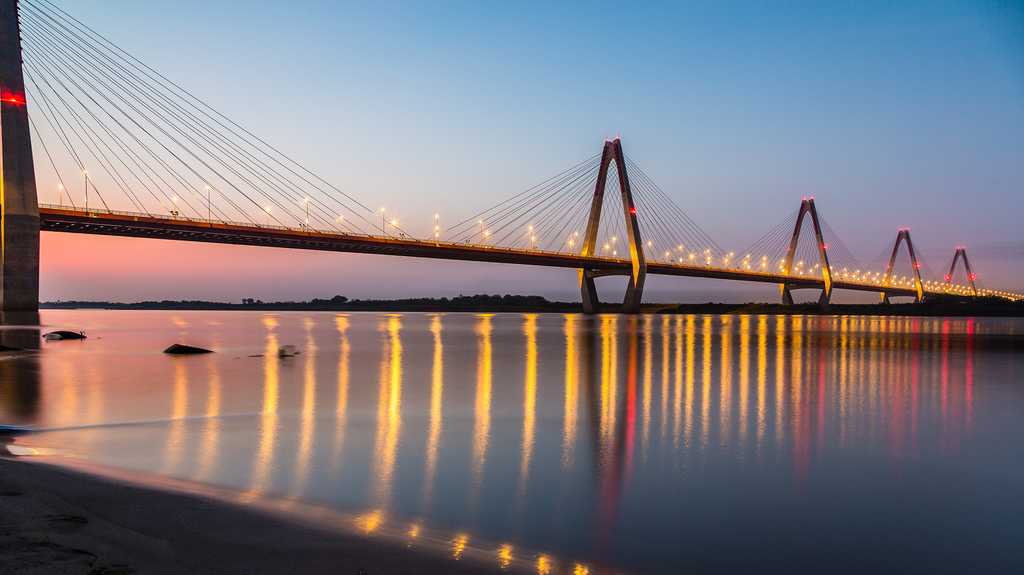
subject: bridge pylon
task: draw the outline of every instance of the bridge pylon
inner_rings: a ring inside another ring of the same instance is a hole
[[[635,206],[620,139],[616,138],[605,142],[590,209],[584,240],[580,256],[595,256],[597,240],[609,167],[614,161],[618,178],[630,256],[632,264],[622,308],[625,313],[635,313],[639,311],[646,274],[646,263]],[[618,272],[595,269],[578,269],[582,303],[584,313],[593,314],[599,310],[600,303],[594,278],[606,275],[614,275]]]
[[[40,227],[37,195],[23,74],[18,0],[0,0],[0,147],[2,151],[2,175],[0,179],[0,308],[4,311],[34,311],[38,309],[39,280],[39,241]]]
[[[813,197],[806,197],[802,200],[783,266],[784,275],[791,275],[793,268],[793,261],[799,241],[800,234],[805,216],[809,216],[811,221],[819,255],[824,286],[819,297],[819,305],[825,306],[829,304],[832,291],[832,282],[831,269],[827,252],[827,245],[823,237],[822,230]],[[785,282],[779,285],[783,305],[791,305],[795,303],[790,290],[797,289],[797,285]]]
[[[951,285],[956,266],[958,260],[962,259],[967,277],[968,282],[972,291],[972,295],[977,296],[978,291],[975,283],[976,275],[973,271],[968,259],[965,246],[957,246],[948,273],[944,276],[944,281],[947,291]]]
[[[923,283],[921,279],[920,270],[920,264],[917,258],[910,235],[910,230],[907,228],[903,228],[898,231],[896,240],[888,262],[882,284],[881,301],[886,304],[890,302],[888,292],[884,289],[890,286],[897,253],[901,244],[905,242],[908,250],[914,275],[915,302],[919,303],[923,301],[924,293]]]

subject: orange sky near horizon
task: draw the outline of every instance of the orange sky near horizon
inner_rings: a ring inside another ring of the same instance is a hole
[[[539,295],[559,301],[579,301],[577,271],[565,269],[272,248],[49,232],[41,233],[40,301],[65,300],[131,302],[154,300],[199,300],[237,302],[248,297],[272,301],[306,300],[341,295],[360,299],[499,294]],[[645,289],[645,301],[705,302],[710,301],[775,301],[777,293],[774,285],[650,276]],[[620,300],[623,293],[622,277],[599,278],[599,290],[604,301]]]
[[[45,232],[41,236],[40,301],[68,300],[133,301],[168,299],[199,299],[236,302],[245,297],[273,300],[303,300],[340,294],[359,298],[430,297],[483,293],[537,293],[570,297],[575,293],[575,271],[551,269],[326,252],[77,234]]]

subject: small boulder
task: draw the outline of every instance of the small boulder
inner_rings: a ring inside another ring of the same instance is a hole
[[[290,344],[281,346],[278,351],[278,356],[283,358],[284,357],[291,357],[299,354],[300,353],[296,347],[296,346]]]
[[[0,424],[0,436],[15,436],[27,434],[32,432],[31,428],[13,425]]]
[[[212,353],[212,350],[203,348],[180,344],[173,344],[165,349],[163,353],[178,355],[201,354]]]
[[[70,340],[77,340],[86,339],[84,332],[77,332],[65,330],[57,330],[46,334],[42,337],[47,341]]]

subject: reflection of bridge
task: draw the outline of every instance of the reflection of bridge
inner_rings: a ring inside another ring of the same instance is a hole
[[[97,340],[108,352],[80,354],[59,343],[52,354],[23,354],[0,363],[0,420],[65,427],[100,424],[83,435],[44,439],[38,445],[85,443],[82,452],[127,458],[139,448],[154,455],[143,464],[177,478],[235,487],[254,499],[285,493],[289,501],[330,501],[338,493],[355,493],[379,509],[362,517],[360,531],[408,533],[407,512],[394,503],[421,484],[422,529],[432,528],[432,511],[442,504],[469,526],[478,512],[463,495],[474,488],[497,503],[487,514],[528,505],[526,516],[601,536],[615,534],[655,477],[683,493],[738,469],[790,469],[796,483],[812,464],[833,462],[834,453],[814,446],[869,448],[897,465],[916,453],[939,449],[953,454],[972,432],[977,399],[992,398],[974,370],[995,340],[979,335],[971,319],[693,315],[593,318],[523,315],[421,316],[313,313],[264,316],[262,324],[244,337],[251,350],[270,352],[241,364],[224,353],[174,360],[153,356],[142,368],[148,377],[125,377],[118,357],[136,357],[151,345],[131,339],[127,346]],[[135,318],[141,325],[219,339],[233,332],[228,324],[210,330],[201,314]],[[573,505],[552,506],[540,492],[565,487],[565,498],[598,513],[566,513]],[[262,400],[253,419],[234,420],[259,432],[247,433],[224,419],[252,409],[252,397]],[[304,342],[301,357],[280,359],[274,351],[285,341]],[[135,414],[118,410],[125,397],[145,397]],[[127,435],[124,420],[144,414],[148,422]],[[467,540],[479,543],[484,534],[464,533]],[[38,327],[26,335],[39,345]],[[110,449],[131,437],[127,449]],[[473,434],[460,426],[471,418]],[[370,386],[356,394],[356,381]],[[451,497],[431,489],[440,484]]]
[[[722,249],[624,153],[619,139],[606,141],[602,153],[472,217],[442,229],[437,214],[420,240],[400,227],[398,221],[369,208],[210,107],[47,0],[0,0],[0,71],[3,159],[3,307],[12,311],[38,307],[38,230],[557,267],[578,270],[584,311],[599,310],[595,278],[620,274],[628,278],[623,311],[638,310],[647,274],[695,277],[779,284],[784,303],[792,303],[791,289],[821,289],[820,303],[828,304],[833,289],[881,292],[883,301],[892,296],[1020,298],[1009,292],[978,289],[963,248],[957,248],[949,274],[929,279],[906,230],[900,231],[884,272],[858,261],[818,213],[813,198],[805,198],[797,211],[740,254]],[[57,205],[39,206],[33,157],[45,158],[53,173],[44,189],[56,190]],[[901,275],[896,268],[898,249],[906,243],[910,270]],[[963,260],[967,285],[953,285],[956,262]],[[80,195],[71,191],[73,181],[82,182]]]

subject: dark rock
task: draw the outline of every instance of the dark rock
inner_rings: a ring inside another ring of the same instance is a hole
[[[27,434],[32,432],[31,428],[13,425],[0,424],[0,436],[14,436]]]
[[[180,355],[212,353],[213,350],[180,344],[173,344],[164,350],[164,353]]]
[[[46,334],[42,337],[48,341],[61,340],[77,340],[86,339],[84,332],[77,332],[65,330],[57,330]]]

